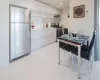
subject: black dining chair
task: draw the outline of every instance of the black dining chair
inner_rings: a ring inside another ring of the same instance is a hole
[[[82,58],[89,61],[89,73],[90,71],[90,66],[92,68],[92,63],[91,60],[92,54],[92,50],[95,39],[95,33],[94,31],[92,38],[92,39],[89,46],[85,45],[84,44],[81,48],[81,58]],[[71,53],[78,56],[78,48],[77,47],[75,48],[74,46],[71,52]],[[91,70],[92,70],[93,69],[91,69]],[[90,64],[91,64],[91,65],[90,65]]]
[[[68,28],[64,28],[64,34],[68,34]]]
[[[67,50],[67,52],[71,52],[71,48],[70,45],[64,43],[59,41],[59,63],[57,64],[60,64],[60,49],[63,49],[64,51],[64,55]],[[67,66],[69,67],[69,62]]]
[[[71,49],[70,45],[64,43],[59,41],[59,48],[60,48],[69,52],[71,51]]]
[[[92,39],[89,46],[85,45],[84,44],[81,48],[81,57],[87,60],[90,60],[92,48],[94,43],[95,37],[95,33],[94,31]],[[76,55],[78,55],[78,48],[77,47],[73,47],[72,51],[71,52]]]
[[[58,38],[63,35],[63,31],[61,27],[60,29],[57,29],[57,38]]]

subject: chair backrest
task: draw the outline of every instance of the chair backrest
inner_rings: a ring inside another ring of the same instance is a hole
[[[68,28],[64,28],[64,34],[68,34]]]
[[[89,46],[89,53],[91,54],[92,49],[95,39],[95,34],[96,34],[94,30],[93,34],[92,39]]]
[[[59,46],[60,48],[64,46],[66,44],[64,43],[59,41]]]
[[[63,35],[62,27],[61,29],[57,29],[58,38],[59,37]]]

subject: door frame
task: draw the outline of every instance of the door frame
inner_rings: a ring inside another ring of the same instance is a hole
[[[98,42],[100,45],[99,41],[99,37],[98,39],[99,35],[99,31],[100,33],[99,28],[99,16],[98,18],[99,14],[99,0],[94,0],[94,29],[96,32],[96,37],[94,47],[94,61],[98,61],[100,56],[99,49],[99,47]]]

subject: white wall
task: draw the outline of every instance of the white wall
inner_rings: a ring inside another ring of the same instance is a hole
[[[10,0],[10,4],[12,4],[20,6],[26,7],[32,10],[41,11],[53,14],[55,13],[56,14],[60,14],[60,10],[56,8],[52,7],[48,5],[46,5],[42,3],[32,0]]]
[[[69,27],[70,31],[76,31],[87,35],[92,36],[94,28],[94,0],[70,0],[70,10],[69,8],[70,12],[70,16],[69,25],[70,23]],[[86,15],[85,13],[85,18],[73,18],[73,7],[77,6],[81,6],[79,5],[85,5],[86,11],[85,10]],[[89,11],[87,14],[86,10],[87,11]]]
[[[9,63],[9,0],[1,0],[0,3],[0,66],[3,66]]]
[[[60,26],[61,24],[64,28],[68,28],[69,27],[69,23],[68,19],[69,21],[68,16],[68,8],[64,8],[66,9],[61,10],[61,17]]]

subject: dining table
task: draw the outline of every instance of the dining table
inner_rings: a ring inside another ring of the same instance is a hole
[[[83,35],[78,35],[73,37],[73,35],[69,34],[65,34],[61,36],[58,38],[58,43],[61,42],[66,43],[64,44],[68,44],[75,47],[78,47],[78,78],[81,79],[80,70],[81,72],[81,46],[85,44],[85,43],[89,41],[89,36]],[[59,53],[59,64],[60,62],[60,51]],[[59,49],[60,49],[60,48],[59,47]]]

